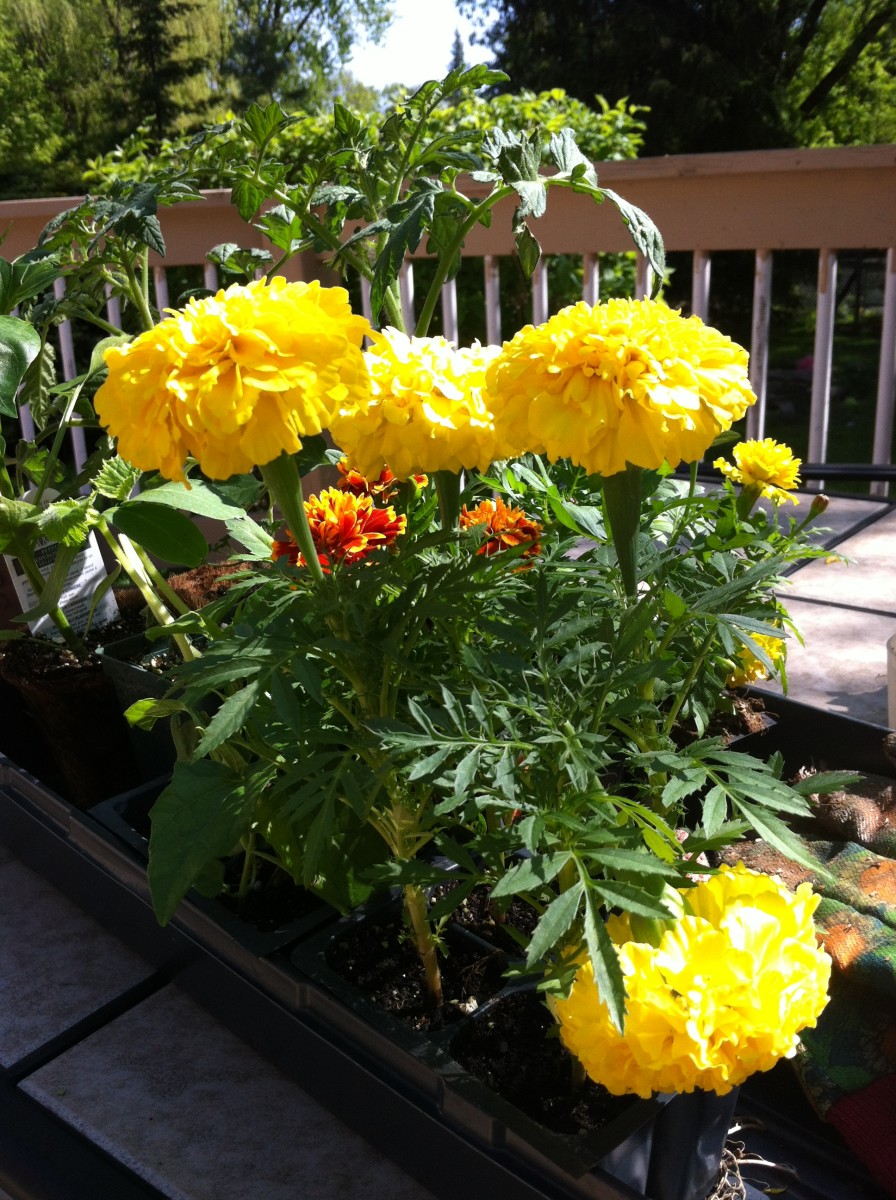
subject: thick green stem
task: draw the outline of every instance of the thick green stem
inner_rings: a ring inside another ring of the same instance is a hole
[[[260,468],[262,476],[274,502],[278,506],[301,553],[308,571],[315,580],[323,582],[323,572],[312,537],[305,510],[300,477],[295,459],[283,452],[278,458]]]
[[[61,608],[57,606],[47,613],[62,636],[67,647],[79,658],[84,658],[87,654],[87,650],[83,642],[74,631]],[[30,548],[18,548],[10,547],[19,562],[36,597],[40,600],[43,595],[45,584],[44,578],[37,566]]]
[[[459,525],[460,503],[460,475],[449,471],[437,471],[434,476],[435,485],[441,520],[443,530],[457,530]]]
[[[426,899],[421,889],[416,885],[407,885],[404,889],[404,903],[411,927],[414,943],[423,966],[428,989],[436,1004],[441,1007],[443,1003],[442,983],[435,940],[427,915]]]
[[[119,563],[138,589],[157,623],[163,627],[174,624],[174,617],[156,593],[134,546],[126,536],[121,534],[116,538],[104,518],[100,516],[96,523],[96,527]],[[187,637],[178,633],[172,633],[172,639],[185,662],[194,660],[200,656],[193,648]]]
[[[743,487],[736,501],[736,508],[737,516],[742,520],[747,518],[758,500],[762,494],[762,487],[758,485],[749,485]]]
[[[638,569],[638,547],[642,493],[642,469],[627,462],[625,471],[604,478],[603,491],[606,514],[626,594],[632,599],[637,595]]]

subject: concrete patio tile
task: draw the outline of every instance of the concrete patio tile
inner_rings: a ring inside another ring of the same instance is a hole
[[[810,597],[831,604],[839,604],[896,614],[896,511],[890,510],[887,514],[849,538],[848,542],[837,548],[848,558],[848,562],[830,562],[820,559],[806,564],[789,577],[788,586],[780,593],[785,605],[789,596]]]
[[[878,518],[895,510],[884,501],[862,497],[830,496],[828,509],[814,522],[814,527],[819,530],[818,541],[827,546],[843,537],[848,536],[870,518]],[[798,522],[804,519],[817,492],[794,492],[794,496],[799,500],[797,507],[787,501],[776,509],[785,527],[790,517],[794,517]],[[758,504],[770,514],[774,511],[774,506],[768,500],[760,500]]]
[[[174,1200],[297,1200],[433,1200],[429,1193],[218,1024],[175,987],[166,987],[24,1081],[22,1088]]]
[[[149,966],[42,879],[15,859],[0,863],[0,979],[0,1065],[8,1066],[152,973]]]
[[[896,630],[896,616],[871,614],[836,605],[812,603],[785,595],[782,599],[805,640],[803,647],[794,639],[788,640],[787,671],[790,698],[876,724],[887,725],[886,641]],[[779,685],[764,681],[759,685],[763,690],[782,691]]]

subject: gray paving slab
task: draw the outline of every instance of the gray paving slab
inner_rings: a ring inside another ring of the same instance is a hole
[[[826,603],[865,608],[896,614],[896,510],[890,511],[837,546],[837,552],[845,557],[846,561],[817,559],[801,567],[789,577],[789,586],[782,598],[786,604],[788,595],[818,599]]]
[[[152,973],[150,967],[21,862],[6,860],[0,864],[0,1062],[7,1067]]]
[[[174,1200],[312,1200],[433,1200],[428,1192],[217,1023],[174,987],[165,988],[23,1081],[22,1087],[30,1094]]]
[[[793,699],[876,724],[887,725],[886,641],[896,630],[896,615],[880,615],[862,612],[850,607],[814,603],[784,595],[783,600],[806,643],[803,647],[794,639],[789,640],[787,657],[788,695]],[[765,690],[781,691],[780,686],[769,681],[759,685]]]

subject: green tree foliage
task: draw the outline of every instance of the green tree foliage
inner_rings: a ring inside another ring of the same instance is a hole
[[[481,21],[480,41],[497,48],[494,65],[507,72],[519,86],[541,90],[561,82],[573,96],[590,103],[597,84],[605,95],[625,96],[651,110],[644,150],[652,154],[764,148],[788,145],[896,140],[896,107],[893,103],[896,19],[896,0],[685,0],[569,0],[561,6],[550,0],[460,0],[460,8]]]
[[[231,40],[225,67],[232,93],[232,102],[240,105],[274,99],[283,104],[308,106],[321,102],[329,93],[328,81],[348,59],[352,47],[362,34],[377,42],[391,19],[391,9],[376,0],[233,0],[223,0],[228,16]]]
[[[389,22],[389,9],[370,0],[301,0],[297,3],[283,0],[52,0],[0,0],[0,194],[6,198],[78,192],[86,161],[130,140],[141,125],[155,142],[176,137],[255,99],[278,98],[310,106],[322,103],[326,96],[352,90],[339,68],[360,36],[377,39]]]

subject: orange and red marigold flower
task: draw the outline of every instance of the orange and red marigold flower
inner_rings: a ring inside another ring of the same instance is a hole
[[[459,523],[462,530],[478,525],[485,526],[486,537],[477,554],[490,556],[507,549],[519,546],[526,546],[522,556],[528,558],[537,555],[541,549],[539,541],[541,526],[526,515],[522,509],[506,506],[500,497],[481,501],[471,512],[464,506],[461,512]]]
[[[355,495],[350,491],[331,488],[322,491],[319,496],[312,495],[304,504],[313,542],[321,565],[328,570],[333,563],[351,563],[359,561],[375,550],[390,547],[406,528],[406,517],[395,513],[392,507],[376,508],[370,495]],[[292,565],[305,565],[293,536],[289,532],[286,540],[274,542],[273,559],[287,558]]]
[[[370,480],[358,471],[348,466],[347,459],[343,457],[336,464],[341,476],[338,485],[341,490],[348,491],[358,496],[366,495],[377,498],[382,502],[388,501],[394,494],[401,482],[397,479],[388,466],[384,467],[377,478]],[[423,473],[409,476],[410,481],[419,489],[425,488],[429,481],[428,476]]]

